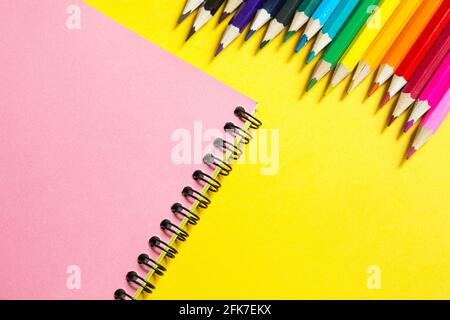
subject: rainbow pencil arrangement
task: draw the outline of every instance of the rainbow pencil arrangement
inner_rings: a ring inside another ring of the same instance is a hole
[[[376,78],[368,93],[369,97],[381,87],[390,81],[380,107],[399,95],[397,104],[388,122],[388,127],[402,114],[411,108],[411,112],[403,132],[409,131],[416,123],[420,122],[417,132],[407,156],[408,159],[432,137],[448,115],[450,108],[450,0],[205,0],[188,0],[178,22],[180,23],[189,15],[197,10],[197,15],[186,41],[203,26],[225,5],[218,23],[223,22],[228,16],[232,16],[217,48],[216,55],[220,53],[249,27],[245,40],[249,39],[267,25],[263,39],[260,45],[261,50],[285,30],[284,43],[303,28],[304,29],[294,52],[298,52],[310,41],[316,37],[306,63],[310,63],[321,54],[306,90],[310,90],[329,73],[333,73],[326,93],[330,91],[346,78],[352,75],[348,93],[352,91],[373,73]]]

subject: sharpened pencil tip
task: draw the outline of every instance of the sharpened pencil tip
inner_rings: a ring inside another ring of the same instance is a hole
[[[189,11],[188,13],[182,14],[179,18],[177,23],[180,24],[185,20],[190,13]]]
[[[250,29],[245,38],[245,41],[248,41],[253,35],[256,31],[257,30],[254,30]]]
[[[334,88],[330,83],[324,93],[324,96],[327,96]]]
[[[269,40],[265,40],[263,41],[262,41],[259,47],[261,49],[263,49],[269,42]]]
[[[408,160],[415,154],[417,150],[413,147],[411,147],[408,152],[407,155],[406,159]]]
[[[414,120],[409,120],[406,124],[403,131],[405,132],[403,133],[407,133],[413,126],[415,122]]]
[[[388,127],[390,127],[397,118],[398,117],[396,117],[393,115],[392,115],[389,120],[387,124]]]
[[[298,44],[295,50],[298,53],[306,44],[308,40],[306,36],[307,35],[302,35],[302,36],[299,43]]]
[[[289,40],[295,32],[293,31],[288,31],[285,37],[284,38],[283,42],[285,42]]]
[[[316,78],[312,78],[314,79],[311,79],[306,89],[306,92],[310,91],[315,85],[318,81]]]
[[[194,27],[192,27],[189,32],[185,40],[186,41],[187,41],[194,35],[196,31]]]
[[[221,23],[228,17],[229,13],[223,12],[220,16],[218,22],[219,25]]]
[[[380,109],[384,107],[391,99],[389,92],[386,92],[380,105]]]
[[[316,55],[314,51],[311,51],[306,61],[306,64],[309,64],[314,59]]]
[[[368,97],[370,97],[380,88],[380,84],[376,82],[375,82],[370,89],[368,93]]]
[[[357,84],[353,79],[347,92],[347,94],[348,94],[352,93],[357,86]]]
[[[223,50],[224,48],[223,44],[220,44],[216,51],[215,56],[215,57],[219,55]]]

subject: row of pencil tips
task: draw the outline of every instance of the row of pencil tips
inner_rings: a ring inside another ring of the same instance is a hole
[[[316,38],[306,62],[308,64],[321,54],[305,91],[310,90],[328,74],[332,74],[326,93],[330,91],[352,75],[348,91],[349,94],[373,73],[377,72],[374,82],[369,91],[369,97],[391,79],[390,83],[381,104],[381,108],[399,93],[399,100],[387,124],[390,125],[413,105],[412,111],[404,129],[406,133],[422,119],[419,129],[408,158],[434,134],[449,113],[450,102],[448,97],[450,74],[450,6],[448,0],[422,1],[418,0],[227,0],[219,24],[229,15],[234,14],[225,31],[216,52],[216,56],[250,26],[245,38],[247,40],[259,30],[268,25],[260,47],[261,49],[285,30],[284,43],[304,27],[303,33],[294,51],[299,52],[311,39]],[[181,22],[189,14],[198,9],[197,16],[187,38],[188,39],[214,16],[226,0],[188,0],[180,19]]]
[[[306,24],[315,11],[320,11],[332,13],[341,1],[340,0],[324,1],[317,0],[311,1],[293,0],[228,0],[219,19],[219,24],[231,14],[235,13],[228,26],[223,36],[216,53],[217,55],[244,32],[246,28],[250,25],[249,30],[245,36],[245,40],[249,40],[257,31],[261,29],[267,24],[270,24],[260,45],[261,49],[281,33],[286,28],[290,25],[288,32],[283,40],[286,41]],[[195,10],[199,8],[196,18],[186,40],[190,38],[208,22],[219,10],[226,0],[188,0],[186,5],[179,19],[179,23]],[[307,42],[311,38],[321,29],[320,21],[315,24],[312,18],[307,26],[304,34],[296,50],[298,52]]]

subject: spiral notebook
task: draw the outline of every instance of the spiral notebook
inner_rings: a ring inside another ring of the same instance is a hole
[[[221,185],[232,168],[233,159],[239,157],[243,145],[250,140],[249,130],[259,127],[260,123],[254,116],[256,106],[254,102],[152,44],[79,1],[44,0],[38,1],[1,1],[0,98],[2,102],[0,121],[0,289],[0,299],[124,299],[137,298],[141,292],[154,290],[154,277],[163,275],[166,271],[165,262],[177,254],[177,242],[188,239],[186,224],[195,225],[210,202],[211,196]]]

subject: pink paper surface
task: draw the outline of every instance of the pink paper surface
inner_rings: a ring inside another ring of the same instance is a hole
[[[182,188],[187,185],[202,190],[190,175],[198,168],[211,172],[206,166],[197,163],[177,165],[171,160],[171,152],[177,142],[171,141],[171,134],[182,127],[194,135],[194,121],[202,121],[203,131],[214,128],[222,131],[226,121],[239,122],[232,113],[236,106],[243,105],[251,112],[255,106],[254,102],[152,44],[79,1],[51,0],[30,1],[20,0],[1,0],[0,5],[0,104],[0,299],[112,299],[115,289],[122,288],[134,293],[124,278],[127,272],[133,270],[145,277],[146,272],[136,263],[137,256],[144,252],[155,258],[159,255],[150,249],[147,239],[156,234],[166,241],[170,238],[160,230],[159,223],[164,218],[179,223],[169,209],[174,202],[188,204],[181,195]],[[67,7],[76,3],[81,9],[81,30],[69,30],[66,25]],[[81,273],[81,289],[68,289],[68,266],[79,266]],[[210,147],[212,137],[202,145]]]

